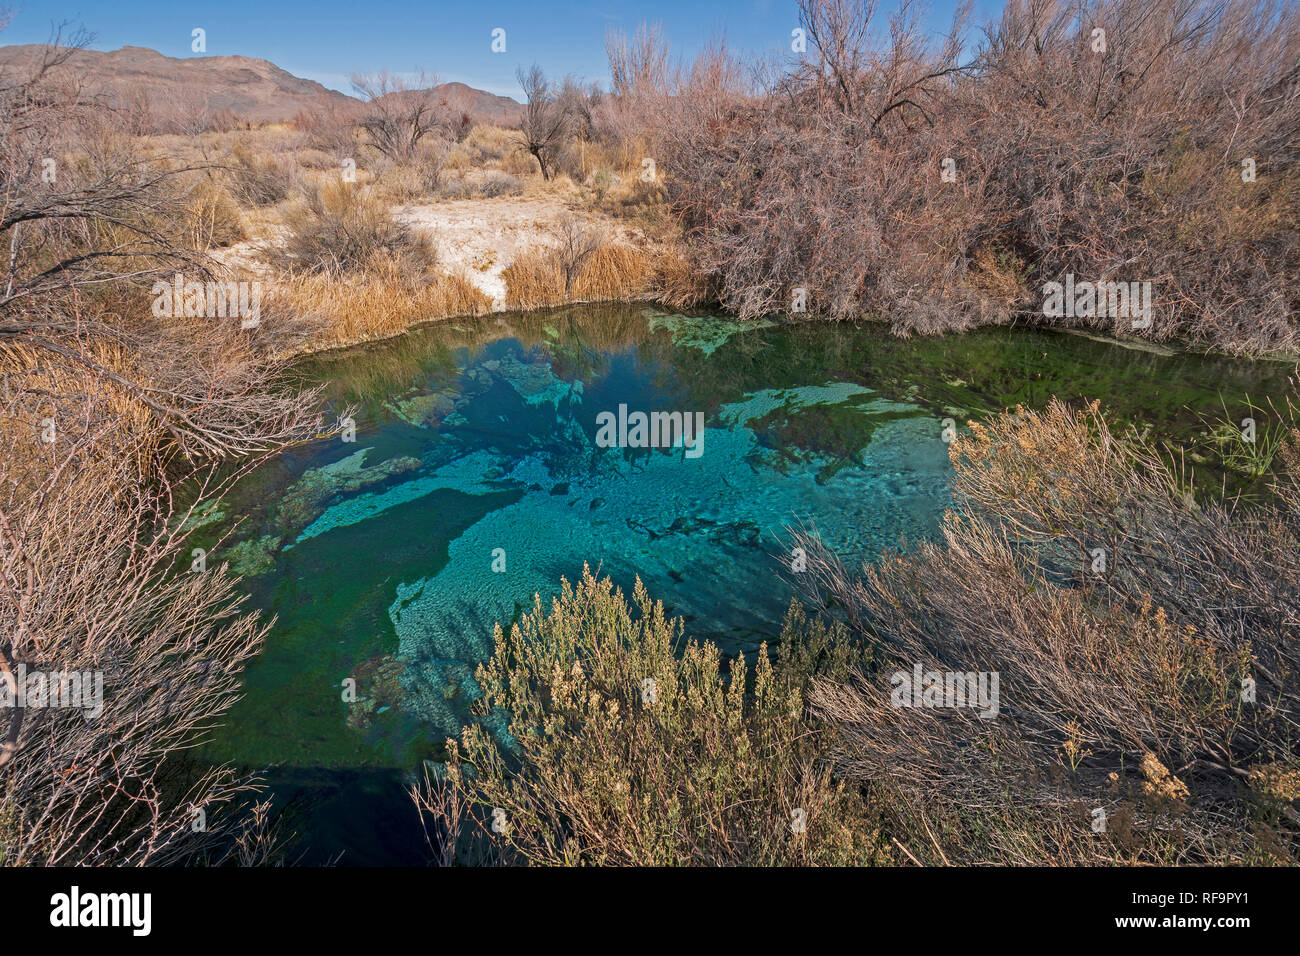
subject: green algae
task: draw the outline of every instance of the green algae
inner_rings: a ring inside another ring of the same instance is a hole
[[[720,316],[694,316],[645,310],[649,331],[667,330],[675,347],[696,349],[708,357],[729,341],[733,336],[756,329],[772,327],[775,323],[767,319],[743,321]]]

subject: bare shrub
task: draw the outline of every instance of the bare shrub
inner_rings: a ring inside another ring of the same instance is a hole
[[[570,134],[572,127],[572,97],[560,95],[565,91],[555,89],[539,66],[535,64],[527,71],[521,67],[517,72],[517,78],[526,98],[525,112],[519,128],[523,135],[526,149],[537,161],[544,179],[548,180],[552,177],[557,154]]]
[[[294,125],[302,134],[308,147],[330,154],[335,165],[347,158],[356,158],[357,144],[355,136],[357,110],[343,106],[333,99],[327,99],[315,107],[301,111],[294,121]]]
[[[409,163],[426,137],[440,135],[448,126],[450,115],[446,104],[438,99],[431,88],[437,81],[422,74],[416,81],[409,83],[386,72],[372,76],[354,75],[351,79],[354,90],[368,102],[357,123],[366,138],[366,145],[396,163]]]
[[[817,714],[839,727],[838,768],[854,779],[869,780],[891,797],[894,822],[914,853],[943,863],[1294,862],[1297,813],[1258,784],[1266,767],[1299,765],[1292,737],[1297,685],[1295,605],[1300,597],[1300,518],[1294,475],[1283,479],[1280,504],[1249,512],[1195,501],[1178,475],[1142,444],[1112,437],[1095,406],[1081,413],[1054,401],[1045,411],[1003,415],[953,443],[956,506],[945,518],[942,542],[922,544],[913,556],[887,556],[856,575],[804,536],[820,591],[845,612],[851,629],[882,649],[882,667],[847,679],[828,676],[816,681],[809,700]],[[891,673],[917,667],[940,673],[998,673],[1001,712],[987,720],[971,709],[896,706]],[[1092,832],[1097,809],[1124,825]]]
[[[649,24],[642,22],[631,39],[625,33],[611,28],[606,31],[606,51],[610,69],[612,95],[603,102],[599,111],[600,123],[608,129],[611,138],[627,144],[639,138],[661,110],[662,99],[669,90],[669,44],[660,23]]]
[[[241,667],[260,648],[267,626],[246,610],[215,549],[210,567],[188,574],[195,556],[187,543],[199,503],[211,504],[252,462],[220,476],[210,465],[176,472],[157,456],[168,448],[167,437],[110,374],[89,375],[74,364],[57,364],[23,346],[6,346],[1,356],[6,374],[6,414],[0,426],[0,606],[0,692],[6,693],[4,741],[0,756],[0,860],[7,865],[132,865],[265,860],[274,850],[265,810],[250,807],[260,781],[225,769],[196,767],[185,756],[236,698]],[[44,700],[32,677],[51,674],[49,684]],[[204,373],[194,364],[186,372],[196,379]],[[17,697],[26,671],[25,701]],[[99,360],[111,361],[101,342]],[[135,358],[119,349],[121,363]]]
[[[461,143],[467,138],[474,127],[473,118],[466,112],[453,110],[445,125],[446,132],[451,140],[456,143]]]
[[[232,193],[242,205],[253,207],[271,205],[287,198],[295,184],[294,170],[287,164],[274,158],[259,159],[245,145],[239,144],[231,149],[233,166],[230,177]]]
[[[266,249],[265,254],[272,263],[291,273],[325,275],[335,277],[354,271],[364,271],[376,258],[397,260],[412,276],[426,274],[436,263],[436,255],[429,240],[395,218],[386,204],[373,193],[355,184],[331,181],[311,194],[285,214],[286,235],[282,244]]]
[[[878,314],[901,333],[957,330],[1021,316],[1155,338],[1181,338],[1236,352],[1294,351],[1300,338],[1295,321],[1295,277],[1300,271],[1300,195],[1292,135],[1300,108],[1300,13],[1268,0],[1011,0],[977,45],[968,41],[963,7],[944,36],[928,38],[915,3],[905,0],[886,19],[866,0],[804,0],[799,15],[809,41],[808,55],[782,71],[756,70],[761,86],[750,91],[739,79],[739,64],[716,48],[639,111],[702,272],[725,306],[743,316],[789,310],[794,288],[806,288],[810,311],[833,319]],[[1136,330],[1124,315],[1043,319],[1041,286],[1068,273],[1089,281],[1151,281],[1156,299],[1151,327]],[[611,66],[624,73],[622,50],[614,49]],[[1105,50],[1092,30],[1105,24]]]
[[[508,195],[517,195],[523,191],[524,185],[520,179],[507,173],[494,170],[490,170],[484,173],[477,187],[478,194],[486,198],[493,198]]]
[[[563,291],[566,296],[570,294],[575,280],[581,273],[594,253],[601,246],[603,239],[601,232],[591,225],[570,214],[563,217],[555,229],[557,262],[564,282]]]

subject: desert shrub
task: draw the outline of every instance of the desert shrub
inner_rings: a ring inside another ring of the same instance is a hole
[[[415,201],[427,194],[421,168],[408,165],[382,164],[374,164],[372,168],[375,174],[373,189],[388,201],[398,204],[403,204]],[[433,180],[436,188],[437,176]]]
[[[244,144],[237,144],[231,151],[230,189],[237,201],[246,206],[264,206],[276,203],[286,198],[295,184],[294,171],[289,165],[274,158],[259,159]]]
[[[0,656],[0,675],[7,679],[27,669],[28,708],[6,705],[0,798],[0,861],[7,865],[156,865],[191,861],[207,852],[219,863],[223,839],[238,839],[248,821],[238,810],[257,782],[226,769],[196,770],[188,765],[184,754],[236,698],[241,667],[260,648],[267,626],[245,610],[231,578],[220,566],[201,574],[176,574],[177,565],[191,561],[179,515],[171,510],[170,487],[159,494],[142,484],[133,455],[86,457],[87,442],[59,442],[43,478],[16,488],[8,446],[0,472],[4,493],[0,506],[4,545],[0,569],[0,621],[8,637]],[[83,696],[66,707],[31,705],[32,675],[49,671],[78,674]],[[192,823],[200,809],[212,822],[207,832],[195,832]],[[5,441],[35,443],[35,432],[8,432]],[[118,431],[118,437],[134,443],[142,434]]]
[[[439,184],[439,198],[446,200],[460,200],[472,197],[473,189],[471,182],[464,176],[456,172],[448,172],[442,177]]]
[[[340,170],[340,161],[330,154],[322,150],[312,147],[309,147],[295,151],[294,160],[301,169],[310,170]]]
[[[926,38],[915,3],[901,2],[887,30],[878,28],[875,5],[851,0],[802,0],[799,15],[809,39],[809,56],[755,89],[742,82],[740,64],[720,50],[708,51],[675,86],[657,95],[634,95],[676,211],[720,304],[743,316],[790,310],[793,289],[807,289],[809,311],[834,319],[879,314],[901,333],[952,331],[1019,316],[1159,339],[1180,338],[1235,352],[1294,351],[1297,345],[1295,278],[1300,271],[1300,189],[1293,136],[1300,108],[1294,64],[1300,49],[1300,13],[1268,0],[1196,0],[1010,0],[978,46],[969,45],[961,16],[939,44]],[[1127,315],[1044,319],[1040,289],[1069,273],[1081,280],[1150,281],[1155,301],[1152,325],[1136,330]],[[1104,51],[1091,33],[1106,24]]]
[[[518,132],[494,126],[476,125],[460,144],[460,150],[468,156],[472,166],[483,167],[504,161],[517,152],[523,142]]]
[[[366,269],[376,262],[397,262],[414,277],[429,273],[437,260],[431,241],[394,217],[387,205],[372,191],[353,183],[337,181],[328,183],[310,194],[285,214],[286,233],[282,245],[266,250],[266,258],[287,271],[296,274],[321,274],[333,277]]]
[[[861,863],[877,852],[858,793],[832,781],[817,759],[816,731],[804,721],[803,693],[809,674],[820,660],[846,665],[854,657],[842,631],[808,624],[796,609],[787,619],[782,654],[774,664],[763,645],[750,665],[742,656],[725,663],[714,644],[684,641],[681,620],[669,619],[637,581],[631,604],[611,584],[585,572],[575,586],[566,581],[548,613],[539,600],[508,633],[496,628],[494,656],[476,673],[484,694],[478,711],[485,722],[467,727],[458,741],[448,741],[450,760],[415,796],[438,823],[442,858],[553,865],[789,865]]]
[[[354,74],[350,79],[354,89],[366,102],[357,112],[356,125],[363,135],[364,145],[397,164],[408,164],[414,160],[422,146],[443,136],[451,126],[459,127],[459,117],[444,100],[436,97],[432,89],[437,83],[436,78],[422,75],[409,81],[385,72],[371,76]]]
[[[518,195],[524,191],[524,183],[515,176],[496,170],[485,170],[450,174],[442,178],[439,187],[439,195],[441,199],[456,200],[475,198],[496,198],[502,196]]]
[[[518,177],[537,172],[534,161],[526,149],[524,141],[519,131],[477,124],[466,138],[450,151],[448,158],[448,167],[462,172],[472,169],[496,170]]]
[[[899,840],[915,858],[958,863],[1172,863],[1295,862],[1298,814],[1269,782],[1300,768],[1292,726],[1298,681],[1295,608],[1300,597],[1300,503],[1295,474],[1282,474],[1276,503],[1249,510],[1196,501],[1177,472],[1137,440],[1112,437],[1096,407],[1075,412],[1055,400],[1045,411],[1006,414],[953,443],[955,507],[945,518],[942,539],[852,573],[805,536],[814,576],[857,633],[879,647],[881,667],[850,679],[818,678],[809,696],[815,713],[838,727],[837,768],[847,777],[871,782]],[[1000,709],[987,720],[971,708],[898,706],[891,693],[918,665],[925,672],[999,674]],[[1111,822],[1094,833],[1099,810]]]
[[[342,159],[355,156],[358,146],[355,135],[356,110],[341,107],[332,99],[314,108],[302,110],[294,120],[294,126],[301,134],[304,142],[310,149],[325,153],[331,157],[330,165],[337,165]]]
[[[523,183],[518,178],[507,173],[495,170],[487,170],[482,176],[478,189],[479,194],[486,198],[520,194],[523,190]]]
[[[223,187],[214,181],[204,179],[195,181],[186,191],[188,203],[181,222],[185,231],[183,239],[190,248],[201,251],[227,247],[245,239],[247,235],[237,203]]]

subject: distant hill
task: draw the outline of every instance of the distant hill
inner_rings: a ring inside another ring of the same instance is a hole
[[[228,110],[237,118],[259,124],[291,120],[303,110],[349,110],[358,107],[360,100],[283,70],[268,60],[243,56],[169,57],[149,48],[128,46],[111,52],[83,50],[74,53],[66,66],[78,76],[86,95],[102,99],[108,107],[124,108],[144,97],[154,112],[162,116],[179,110],[219,113]],[[454,108],[468,113],[477,122],[511,125],[521,116],[523,106],[509,97],[499,96],[458,83],[445,83],[432,88]],[[44,49],[41,45],[0,46],[0,74],[24,67],[40,57]]]
[[[439,95],[445,97],[450,106],[468,113],[478,122],[502,126],[511,126],[517,123],[522,116],[524,108],[519,102],[509,97],[494,94],[457,82],[438,84],[432,88]]]

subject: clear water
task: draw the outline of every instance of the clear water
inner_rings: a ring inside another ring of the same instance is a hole
[[[699,636],[738,654],[775,635],[795,588],[785,551],[790,527],[812,527],[839,553],[862,560],[933,534],[948,499],[949,468],[943,420],[963,421],[1014,405],[1098,397],[1120,419],[1183,442],[1248,394],[1258,402],[1283,390],[1287,366],[1133,350],[1076,336],[1000,330],[942,339],[897,340],[880,331],[829,325],[739,324],[725,317],[674,315],[640,307],[607,305],[439,324],[384,344],[313,358],[301,374],[326,385],[333,406],[358,406],[355,443],[336,438],[283,454],[241,483],[204,530],[211,540],[238,524],[209,559],[231,561],[256,605],[277,618],[265,652],[247,671],[245,695],[203,753],[208,759],[269,770],[274,793],[287,805],[307,862],[420,863],[424,840],[406,790],[423,759],[438,759],[443,738],[458,733],[474,695],[473,667],[490,653],[494,623],[508,624],[540,594],[544,602],[587,563],[629,590],[636,576]],[[630,411],[702,412],[706,423],[702,452],[597,447],[597,416],[625,404]],[[359,700],[345,703],[342,681],[355,679]]]

